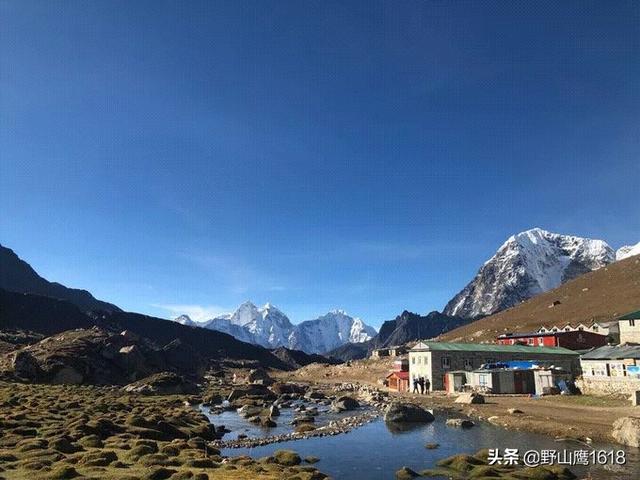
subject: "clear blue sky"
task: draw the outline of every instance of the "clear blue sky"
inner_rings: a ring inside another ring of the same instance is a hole
[[[168,317],[181,310],[215,312],[232,308],[246,299],[277,304],[295,321],[312,318],[332,308],[342,308],[376,326],[406,309],[420,312],[441,309],[509,235],[533,226],[606,240],[615,248],[640,241],[640,2],[366,2],[294,1],[163,2],[7,1],[0,2],[0,242],[12,248],[47,278],[85,289],[126,309]]]

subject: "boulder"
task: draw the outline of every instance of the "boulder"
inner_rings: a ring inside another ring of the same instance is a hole
[[[406,403],[395,402],[390,405],[386,411],[384,417],[385,422],[392,423],[426,423],[434,421],[435,417],[427,410],[417,405]]]
[[[455,399],[455,403],[470,404],[485,404],[484,396],[480,394],[473,392],[467,393],[462,393]]]
[[[289,395],[293,394],[298,395],[303,395],[306,391],[306,387],[301,385],[290,383],[276,383],[271,386],[271,390],[275,392],[275,393],[279,395],[283,395],[287,394]]]
[[[15,353],[12,357],[12,367],[16,375],[20,377],[32,380],[36,379],[42,371],[35,357],[29,352],[24,350]]]
[[[624,445],[635,447],[640,447],[640,417],[621,417],[613,423],[612,437],[618,442]]]
[[[230,394],[227,400],[230,402],[237,400],[244,397],[257,397],[266,400],[276,400],[276,395],[270,390],[266,386],[259,384],[251,384],[249,385],[241,386],[233,389]]]
[[[336,399],[332,404],[332,410],[338,412],[354,410],[360,406],[358,401],[351,397],[344,395],[346,396],[341,396]]]
[[[252,384],[269,385],[273,385],[274,381],[268,374],[265,370],[261,368],[251,369],[247,377],[247,381]]]
[[[475,425],[473,421],[467,419],[457,418],[451,418],[446,420],[446,425],[448,426],[462,428],[470,428],[474,426]]]
[[[411,480],[415,478],[420,476],[418,473],[409,468],[405,466],[400,469],[396,471],[395,476],[396,480]]]
[[[152,395],[196,394],[198,390],[197,386],[180,375],[170,372],[162,372],[160,373],[151,375],[136,382],[129,384],[124,387],[124,391]]]
[[[521,410],[516,408],[509,408],[508,411],[509,414],[514,415],[521,414],[525,413]]]

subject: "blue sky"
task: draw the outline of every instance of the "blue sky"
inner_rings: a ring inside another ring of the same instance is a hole
[[[340,307],[376,326],[406,309],[422,313],[442,308],[509,235],[534,226],[607,240],[614,248],[639,241],[640,9],[639,2],[235,2],[54,2],[4,1],[0,3],[0,243],[12,248],[47,278],[89,291],[126,309],[167,317],[184,310],[203,316],[230,309],[246,299],[276,304],[297,322]]]

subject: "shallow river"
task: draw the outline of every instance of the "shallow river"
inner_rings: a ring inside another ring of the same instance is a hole
[[[433,468],[437,460],[459,453],[473,453],[482,448],[518,448],[521,454],[527,450],[583,450],[589,447],[573,442],[557,442],[546,436],[522,432],[510,431],[482,422],[467,430],[445,426],[446,413],[435,411],[436,421],[430,424],[418,426],[408,431],[392,431],[379,419],[345,434],[285,442],[250,448],[226,449],[223,454],[231,456],[246,454],[256,457],[266,456],[279,449],[293,449],[303,457],[313,455],[322,459],[315,465],[322,471],[330,475],[336,480],[393,479],[395,471],[404,465],[418,471],[427,468]],[[610,470],[600,466],[580,467],[568,467],[582,478],[589,473],[594,480],[616,479],[625,480],[640,480],[640,450],[626,450],[627,465]],[[224,439],[232,439],[243,430],[251,436],[266,436],[290,431],[290,427],[285,427],[285,417],[280,417],[278,429],[263,430],[247,422],[234,412],[226,412],[220,415],[210,415],[214,424],[224,424],[235,430],[234,434],[227,434]],[[594,445],[595,449],[620,450],[619,446],[611,444]],[[431,450],[424,448],[426,443],[438,443],[441,447]]]

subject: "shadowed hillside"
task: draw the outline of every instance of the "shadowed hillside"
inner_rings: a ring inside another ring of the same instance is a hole
[[[509,331],[514,332],[525,332],[535,330],[542,325],[587,322],[594,320],[610,320],[626,313],[640,308],[640,256],[635,256],[614,263],[595,271],[583,275],[555,289],[537,296],[515,307],[487,317],[455,329],[442,335],[440,339],[448,341],[469,341],[474,342],[495,340],[496,335]]]

